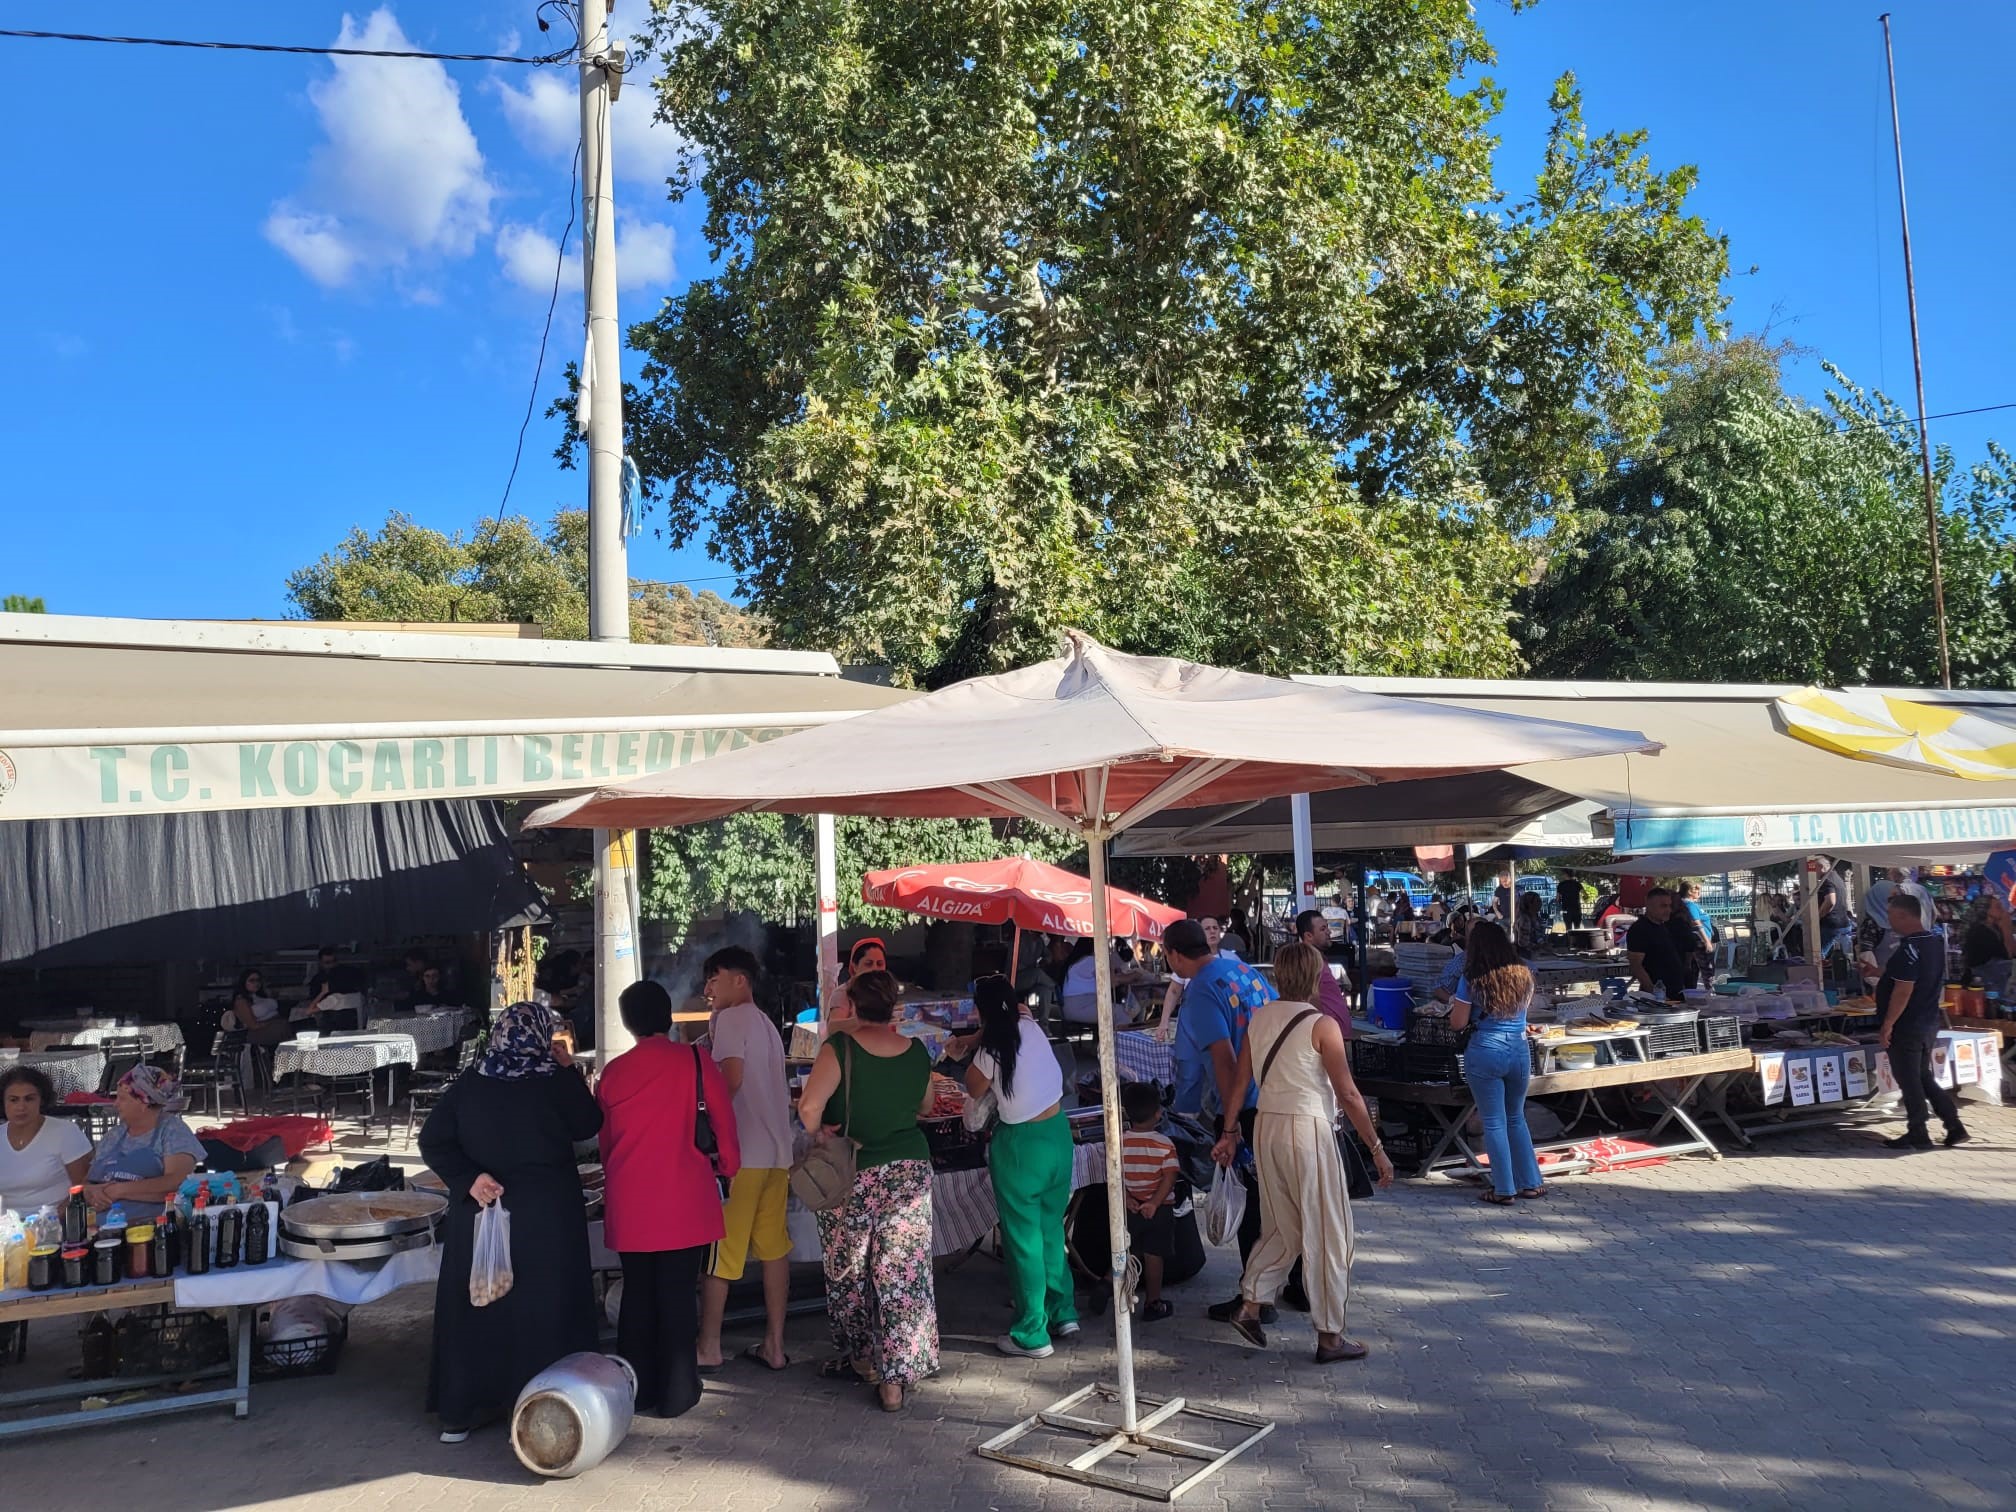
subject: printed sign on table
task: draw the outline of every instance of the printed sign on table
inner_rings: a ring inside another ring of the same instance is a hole
[[[1787,1080],[1792,1104],[1799,1106],[1812,1105],[1815,1101],[1812,1061],[1807,1056],[1789,1058],[1786,1067]]]
[[[1979,1082],[1979,1072],[1976,1041],[1970,1036],[1958,1035],[1951,1041],[1950,1050],[1956,1082],[1961,1085],[1973,1085]]]
[[[1761,1086],[1763,1103],[1768,1106],[1783,1102],[1786,1096],[1785,1057],[1783,1052],[1759,1052],[1754,1056]]]
[[[1940,1087],[1950,1089],[1955,1086],[1953,1061],[1950,1042],[1940,1038],[1933,1043],[1931,1058],[1933,1079]]]
[[[1817,1099],[1821,1103],[1833,1103],[1843,1100],[1843,1078],[1842,1057],[1836,1053],[1814,1057],[1813,1062]]]
[[[1884,1094],[1896,1094],[1899,1090],[1887,1051],[1879,1050],[1875,1052],[1875,1065],[1877,1085]]]
[[[1846,1094],[1849,1098],[1856,1099],[1868,1097],[1871,1085],[1869,1071],[1868,1050],[1859,1048],[1844,1052],[1844,1082]]]

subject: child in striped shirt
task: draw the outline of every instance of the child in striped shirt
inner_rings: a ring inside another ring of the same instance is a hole
[[[1160,1296],[1166,1258],[1174,1253],[1173,1189],[1179,1170],[1174,1142],[1158,1131],[1163,1112],[1159,1088],[1150,1083],[1128,1083],[1121,1088],[1122,1110],[1129,1126],[1123,1137],[1123,1172],[1130,1249],[1140,1257],[1145,1290],[1141,1313],[1142,1322],[1165,1320],[1174,1308]]]

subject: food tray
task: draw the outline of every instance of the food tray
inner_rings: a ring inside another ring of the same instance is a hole
[[[448,1207],[445,1196],[420,1190],[343,1193],[308,1199],[288,1206],[279,1220],[283,1233],[308,1241],[372,1239],[429,1231]]]

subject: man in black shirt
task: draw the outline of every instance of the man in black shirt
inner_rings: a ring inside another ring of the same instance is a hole
[[[1886,1142],[1892,1149],[1927,1150],[1934,1148],[1928,1129],[1928,1106],[1941,1117],[1946,1131],[1943,1143],[1949,1148],[1969,1141],[1954,1095],[1935,1081],[1932,1068],[1932,1051],[1940,1024],[1944,970],[1943,939],[1928,930],[1917,898],[1899,890],[1893,892],[1888,904],[1889,925],[1900,940],[1879,980],[1875,996],[1882,1017],[1879,1044],[1888,1051],[1891,1069],[1904,1102],[1907,1132]]]
[[[1670,1001],[1682,1001],[1688,984],[1688,972],[1672,928],[1674,898],[1665,888],[1654,888],[1648,893],[1645,914],[1630,926],[1625,942],[1628,960],[1637,985],[1648,993],[1662,993]]]
[[[1582,927],[1583,915],[1584,885],[1570,873],[1562,873],[1556,888],[1556,899],[1565,927],[1573,931]]]

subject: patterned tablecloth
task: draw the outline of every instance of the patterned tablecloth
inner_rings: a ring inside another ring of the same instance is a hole
[[[87,1048],[26,1051],[0,1064],[18,1064],[40,1069],[52,1082],[59,1100],[75,1092],[95,1092],[105,1072],[106,1058],[102,1052]]]
[[[469,1015],[467,1009],[444,1009],[408,1014],[390,1015],[372,1018],[366,1031],[375,1035],[410,1035],[421,1055],[449,1050],[458,1044]]]
[[[41,1030],[30,1033],[30,1049],[36,1051],[68,1045],[84,1046],[101,1044],[109,1040],[141,1038],[147,1041],[149,1054],[166,1054],[183,1047],[186,1042],[180,1026],[172,1023],[151,1023],[124,1027],[97,1026],[62,1030]]]
[[[982,1169],[936,1173],[933,1184],[933,1258],[963,1253],[983,1238],[998,1224],[998,1212],[989,1171]],[[1073,1154],[1072,1191],[1105,1182],[1105,1144],[1101,1142],[1077,1145]]]
[[[1117,1073],[1122,1081],[1150,1082],[1171,1086],[1175,1083],[1173,1044],[1164,1044],[1147,1031],[1132,1030],[1115,1032],[1115,1056]]]
[[[298,1040],[278,1045],[274,1051],[274,1075],[279,1078],[295,1073],[327,1077],[360,1076],[397,1064],[417,1065],[420,1053],[413,1035],[406,1033],[374,1033],[325,1036],[315,1043],[305,1045]]]

